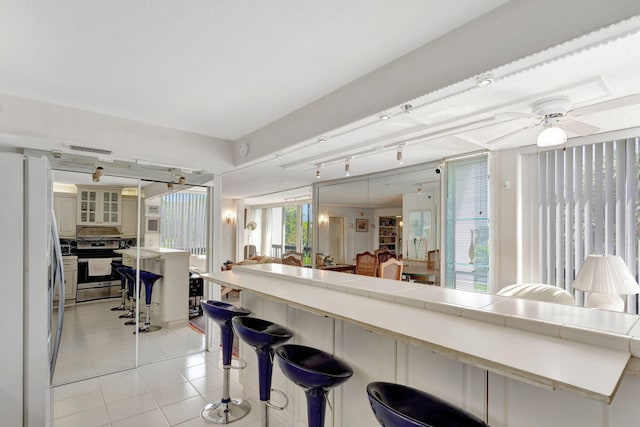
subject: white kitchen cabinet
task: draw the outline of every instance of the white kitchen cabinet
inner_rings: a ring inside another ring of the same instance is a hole
[[[63,268],[65,288],[65,306],[70,306],[75,305],[77,286],[77,256],[65,256],[63,259]],[[59,288],[55,288],[54,301],[59,301]]]
[[[54,208],[59,235],[61,237],[75,237],[76,233],[76,205],[77,195],[70,193],[60,193],[56,192],[54,195]]]
[[[137,211],[138,201],[137,197],[128,196],[124,196],[121,201],[122,205],[121,214],[122,212],[122,225],[121,230],[124,237],[128,237],[135,238],[137,234]],[[144,217],[144,211],[141,214],[141,224]],[[140,201],[143,205],[142,209],[144,209],[144,201]]]
[[[79,187],[77,195],[77,225],[121,225],[121,190],[112,188]]]

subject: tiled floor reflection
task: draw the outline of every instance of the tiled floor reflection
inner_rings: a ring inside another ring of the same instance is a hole
[[[203,352],[196,354],[179,357],[139,367],[134,369],[71,383],[53,388],[52,393],[54,427],[129,426],[178,426],[191,427],[212,425],[202,421],[199,416],[201,409],[210,401],[220,399],[222,384],[222,372],[219,352],[211,353]],[[258,402],[248,399],[252,407],[251,413],[243,419],[232,424],[237,427],[258,427],[260,413]],[[237,371],[232,370],[231,395],[235,397],[245,397],[237,380]],[[272,418],[270,425],[274,427],[284,427]]]
[[[61,384],[133,368],[135,364],[135,343],[134,326],[124,326],[125,320],[117,318],[124,312],[110,310],[110,308],[118,305],[118,299],[98,302],[81,304],[65,309],[62,338],[53,383],[54,385]],[[139,334],[139,365],[202,351],[205,349],[204,336],[186,326],[179,328],[164,328],[153,333]]]

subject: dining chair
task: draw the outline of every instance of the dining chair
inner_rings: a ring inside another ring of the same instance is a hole
[[[387,249],[377,249],[373,252],[376,257],[376,266],[377,264],[376,275],[380,276],[379,266],[384,262],[388,260],[388,259],[395,258],[395,256],[392,252]]]
[[[403,262],[398,260],[394,258],[390,258],[379,265],[379,277],[384,278],[397,280],[401,280],[402,276],[403,266]]]
[[[376,268],[377,264],[375,255],[370,252],[366,251],[356,255],[356,265],[355,274],[357,274],[375,277],[376,275]]]

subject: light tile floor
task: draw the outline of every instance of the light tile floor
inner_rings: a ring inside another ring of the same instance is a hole
[[[220,398],[222,390],[222,371],[219,351],[199,353],[158,362],[121,372],[97,377],[55,387],[52,390],[53,414],[53,427],[150,426],[182,426],[186,427],[211,426],[200,419],[200,411],[209,402]],[[231,396],[246,398],[252,406],[252,410],[247,417],[232,424],[237,427],[258,427],[260,423],[260,403],[246,397],[237,381],[237,371],[232,369]],[[285,427],[272,418],[270,424],[274,427]]]
[[[133,335],[134,326],[124,326],[125,319],[118,318],[123,312],[110,310],[110,308],[118,305],[118,299],[81,304],[65,309],[62,338],[53,383],[57,385],[133,368],[135,364],[136,353],[135,348],[136,337],[138,337],[138,365],[203,351],[205,347],[204,336],[187,326],[179,328],[164,328],[156,332]]]
[[[211,426],[200,419],[200,411],[210,401],[218,400],[222,392],[222,374],[220,352],[205,352],[204,336],[189,328],[164,328],[156,332],[139,335],[139,367],[135,368],[135,338],[133,326],[123,326],[124,320],[117,317],[123,312],[109,310],[118,304],[117,299],[66,307],[61,346],[51,392],[53,427],[128,426],[183,426],[188,427]],[[260,403],[244,396],[237,380],[237,371],[232,369],[231,396],[249,399],[252,409],[248,416],[233,425],[238,427],[259,427]],[[274,427],[284,427],[272,418],[270,424]]]

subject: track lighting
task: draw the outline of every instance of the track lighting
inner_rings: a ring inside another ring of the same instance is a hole
[[[167,183],[167,187],[169,190],[173,189],[174,185],[174,183],[173,182],[169,182]]]
[[[103,167],[99,166],[96,169],[95,174],[99,177],[103,176],[104,172],[104,171]]]
[[[422,184],[418,184],[417,194],[422,194],[423,190],[422,189]]]
[[[100,180],[100,174],[99,176],[97,172],[95,172],[92,174],[92,178],[93,182],[99,182]]]
[[[351,175],[350,170],[350,166],[349,159],[347,159],[345,165],[345,176],[349,177]]]
[[[186,178],[182,176],[181,176],[178,181],[178,182],[180,185],[184,185],[186,182]]]
[[[403,154],[402,145],[399,145],[397,150],[397,154],[396,158],[398,162],[400,165],[404,164]]]
[[[316,172],[315,175],[316,178],[319,179],[321,178],[320,170],[320,166],[317,166]]]

